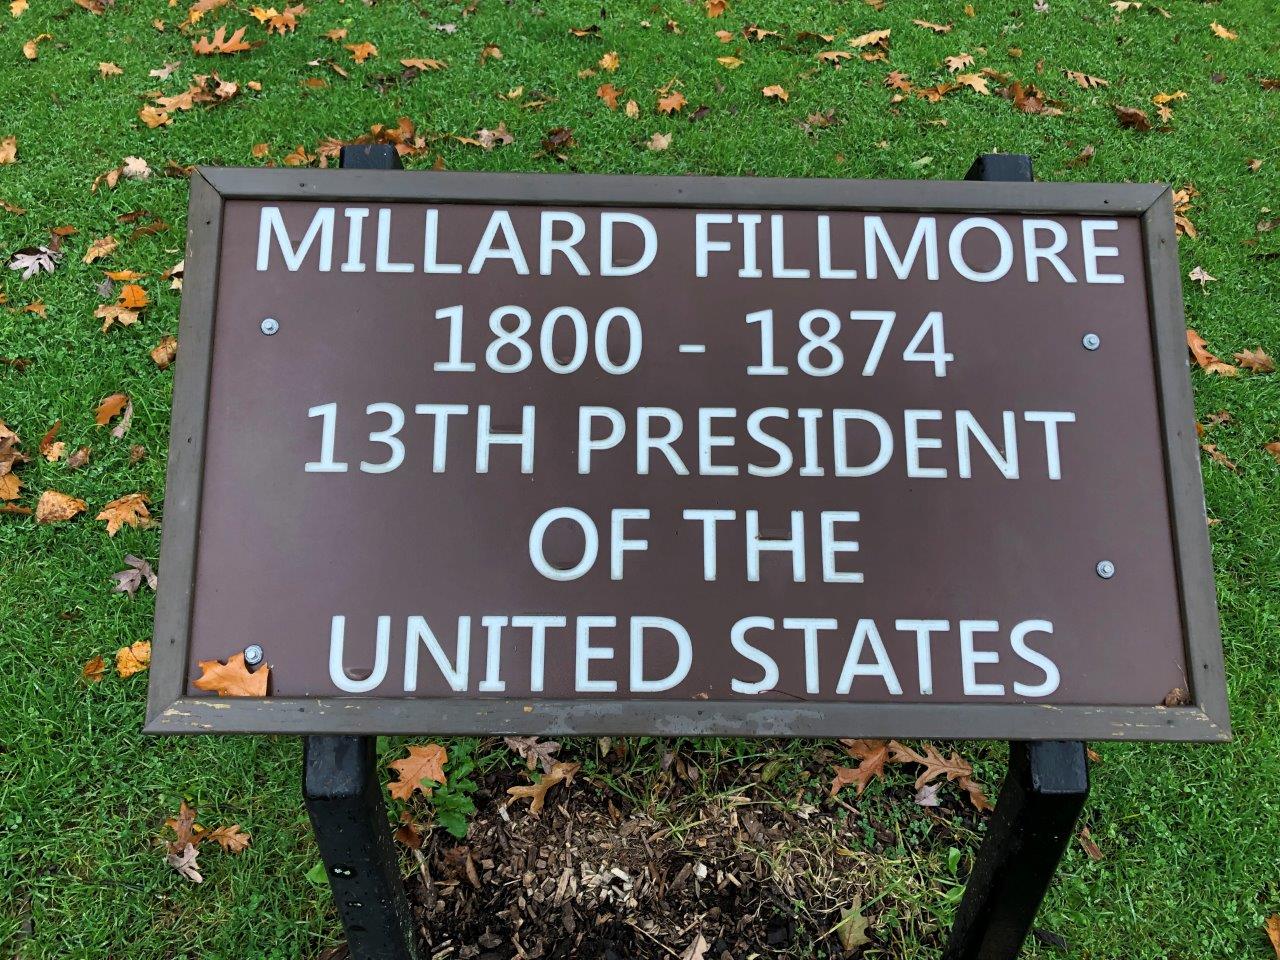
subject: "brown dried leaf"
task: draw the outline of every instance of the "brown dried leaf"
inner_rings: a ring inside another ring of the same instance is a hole
[[[874,45],[887,46],[887,41],[891,33],[891,29],[883,29],[869,32],[861,35],[849,41],[848,45],[856,49]]]
[[[129,401],[128,395],[124,393],[115,393],[103,399],[94,410],[95,423],[99,426],[104,426],[123,411]]]
[[[945,34],[950,32],[953,28],[952,24],[942,25],[918,19],[911,21],[916,25],[939,34]]]
[[[87,510],[87,505],[85,501],[55,490],[47,490],[42,493],[37,505],[35,514],[37,522],[46,523],[64,522]]]
[[[1082,72],[1069,70],[1063,70],[1065,75],[1083,89],[1087,89],[1099,87],[1109,87],[1109,82],[1104,79],[1094,76],[1088,75]]]
[[[973,65],[974,61],[971,55],[963,52],[958,55],[945,57],[944,62],[949,72],[955,73],[962,69]]]
[[[171,335],[165,335],[150,352],[151,357],[158,368],[162,370],[168,369],[177,357],[178,341],[176,337]]]
[[[543,809],[548,791],[557,784],[562,783],[569,785],[580,767],[579,762],[557,761],[550,772],[543,775],[537,782],[527,786],[519,786],[508,788],[508,794],[517,799],[530,799],[530,813],[536,815]]]
[[[203,835],[202,838],[216,842],[225,853],[238,854],[248,848],[251,838],[249,834],[242,832],[239,824],[234,824],[228,827],[218,827]]]
[[[1152,125],[1145,111],[1136,108],[1119,105],[1114,105],[1113,109],[1122,128],[1133,129],[1142,132],[1151,131]]]
[[[192,48],[195,53],[201,55],[225,55],[251,50],[253,45],[243,40],[247,27],[239,27],[230,37],[226,37],[226,27],[220,26],[215,31],[212,37],[202,37],[192,42]]]
[[[780,85],[774,84],[762,88],[761,93],[766,98],[770,98],[777,99],[783,102],[789,101],[789,93]]]
[[[119,66],[112,62],[99,62],[98,67],[101,77],[105,78],[111,76],[121,75],[124,71]]]
[[[1267,374],[1275,371],[1275,363],[1262,348],[1258,347],[1252,350],[1245,350],[1235,353],[1234,357],[1242,367],[1254,373]]]
[[[598,87],[596,93],[597,97],[604,101],[610,110],[616,110],[618,103],[618,97],[624,92],[610,83],[605,83]]]
[[[619,54],[615,51],[611,51],[604,54],[598,62],[598,66],[602,69],[610,73],[614,72],[619,68],[620,62]]]
[[[664,96],[660,96],[657,102],[657,109],[659,113],[669,115],[673,114],[683,109],[687,102],[683,94],[678,91],[668,93]]]
[[[96,683],[101,681],[105,675],[106,669],[106,665],[104,659],[101,655],[97,655],[86,662],[82,668],[82,678],[88,682],[92,683]]]
[[[1209,374],[1216,374],[1222,376],[1236,376],[1239,372],[1238,368],[1219,359],[1207,349],[1207,343],[1194,329],[1188,328],[1186,336],[1188,346],[1198,366]]]
[[[428,780],[442,786],[447,780],[443,765],[447,762],[447,751],[442,745],[435,743],[408,746],[408,756],[392,763],[388,766],[397,773],[398,779],[388,784],[389,795],[396,799],[409,800],[416,791],[426,796],[432,796],[432,787],[422,785],[422,780]]]
[[[1215,21],[1210,23],[1210,28],[1214,34],[1220,38],[1231,41],[1238,39],[1238,34]]]
[[[92,263],[111,254],[117,249],[118,243],[114,236],[109,235],[92,241],[83,258],[83,263]]]
[[[856,768],[837,766],[830,790],[830,796],[835,796],[845,785],[852,784],[856,785],[856,792],[859,796],[874,777],[884,780],[884,770],[886,763],[890,760],[889,745],[886,741],[861,739],[855,740],[841,740],[847,752],[853,757],[861,761]]]

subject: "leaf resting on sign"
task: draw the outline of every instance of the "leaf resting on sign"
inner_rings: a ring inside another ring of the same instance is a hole
[[[199,661],[198,665],[202,671],[202,675],[194,681],[194,685],[201,690],[216,693],[220,696],[236,696],[259,697],[266,696],[270,670],[270,666],[264,665],[251,673],[245,663],[243,653],[238,653],[231,656],[225,664],[218,660],[209,660]]]

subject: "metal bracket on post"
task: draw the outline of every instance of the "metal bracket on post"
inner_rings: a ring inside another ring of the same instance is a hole
[[[1012,960],[1017,957],[1071,836],[1089,792],[1088,764],[1085,744],[1073,741],[1010,742],[1009,768],[954,922],[943,960]],[[1017,154],[988,154],[977,157],[964,179],[970,180],[1031,182],[1033,177],[1031,157]]]
[[[309,736],[304,739],[303,795],[346,936],[351,960],[418,960],[419,955],[377,774],[375,738],[355,736]],[[340,167],[362,169],[403,169],[393,145],[355,145],[341,148]]]

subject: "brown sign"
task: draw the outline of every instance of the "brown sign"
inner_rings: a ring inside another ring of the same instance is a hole
[[[1221,739],[1229,736],[1168,192],[1152,186],[883,183],[206,170],[194,175],[149,730],[750,733],[1033,738]],[[267,698],[217,699],[195,686],[202,661],[224,661],[256,644],[270,673]]]

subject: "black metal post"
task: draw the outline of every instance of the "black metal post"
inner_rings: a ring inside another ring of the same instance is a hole
[[[1086,744],[1072,741],[1010,742],[1009,768],[953,925],[944,960],[1012,960],[1017,957],[1071,836],[1088,795],[1089,785]],[[1031,157],[1017,154],[988,154],[977,157],[964,179],[970,180],[1030,182],[1033,178]]]
[[[418,960],[419,955],[377,773],[376,738],[356,736],[309,736],[304,741],[303,794],[346,936],[351,960]],[[403,169],[393,145],[356,145],[341,148],[340,167],[363,169]]]

